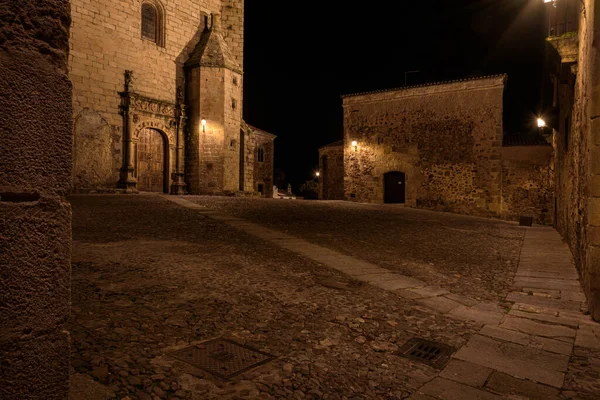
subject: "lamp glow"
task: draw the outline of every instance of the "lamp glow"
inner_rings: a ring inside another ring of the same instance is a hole
[[[320,176],[320,172],[317,171],[316,173],[316,177],[319,177]]]
[[[537,120],[537,124],[539,128],[544,128],[546,126],[546,122],[543,119],[539,118]]]
[[[201,122],[202,127],[202,131],[205,132],[205,128],[207,123],[206,119],[202,119]]]
[[[351,143],[352,147],[356,147],[357,145],[357,141],[352,141]]]

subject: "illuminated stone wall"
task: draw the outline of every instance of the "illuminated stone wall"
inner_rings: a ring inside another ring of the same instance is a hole
[[[501,204],[501,162],[503,95],[506,76],[494,76],[484,78],[347,96],[343,98],[344,116],[344,159],[345,169],[344,184],[345,198],[353,202],[384,203],[384,174],[391,171],[399,171],[406,174],[406,204],[415,207],[482,216],[499,216]],[[356,149],[351,146],[351,141],[357,141]]]
[[[68,327],[70,307],[71,208],[65,197],[71,188],[72,117],[71,84],[67,75],[67,60],[69,49],[70,6],[68,0],[19,0],[0,4],[2,19],[0,26],[0,94],[2,144],[0,148],[0,320],[0,399],[68,399],[70,351]]]
[[[202,92],[202,106],[219,103],[218,107],[208,110],[195,106],[196,115],[189,113],[188,131],[198,136],[200,114],[211,114],[208,127],[212,135],[204,145],[208,154],[200,154],[200,148],[194,150],[199,161],[188,179],[194,181],[191,187],[208,192],[218,192],[237,189],[239,176],[239,156],[230,145],[238,145],[243,99],[242,91],[244,0],[148,0],[162,9],[164,30],[161,42],[157,44],[141,37],[141,8],[144,1],[100,0],[72,0],[71,50],[69,60],[69,75],[73,83],[74,149],[74,167],[73,176],[75,188],[82,191],[100,188],[115,188],[120,176],[119,171],[122,166],[123,144],[123,118],[119,113],[120,97],[118,92],[123,90],[125,69],[133,71],[133,80],[130,90],[139,95],[168,104],[176,104],[177,86],[184,87],[185,65],[199,42],[206,27],[212,28],[212,15],[220,15],[220,51],[232,59],[239,68],[236,72],[229,68],[210,72],[211,67],[218,69],[219,65],[213,64],[203,72],[204,81],[196,80],[197,88],[190,88],[189,81],[187,90]],[[171,164],[175,159],[175,143],[169,142]],[[213,173],[208,173],[208,164],[213,164]],[[150,120],[163,119],[148,114]],[[186,144],[200,139],[196,137],[190,139]],[[223,54],[210,54],[216,59]],[[214,158],[219,158],[216,163],[210,162]],[[144,113],[139,113],[139,118],[144,118]]]

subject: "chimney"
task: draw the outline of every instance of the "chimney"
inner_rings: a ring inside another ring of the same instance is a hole
[[[220,31],[220,14],[215,14],[217,13],[211,15],[212,17],[211,31]]]

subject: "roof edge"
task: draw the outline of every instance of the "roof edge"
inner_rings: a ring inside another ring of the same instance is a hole
[[[425,84],[408,86],[376,90],[372,91],[360,92],[342,95],[339,97],[343,99],[346,98],[359,96],[380,93],[392,92],[399,91],[403,91],[420,88],[431,87],[464,82],[468,82],[498,78],[503,78],[505,83],[509,75],[505,73],[501,74],[489,75],[467,78],[445,81],[434,82]]]

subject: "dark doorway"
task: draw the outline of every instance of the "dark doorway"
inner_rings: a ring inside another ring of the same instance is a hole
[[[264,195],[264,184],[258,184],[258,192],[262,195],[260,196]]]
[[[245,170],[245,134],[243,130],[240,130],[240,137],[239,170],[239,190],[244,192]]]
[[[328,189],[327,185],[328,171],[328,156],[323,156],[322,159],[322,166],[321,177],[320,182],[322,186],[322,199],[325,200],[329,200]]]
[[[401,172],[393,171],[394,172],[389,172],[384,175],[384,203],[405,203],[406,195],[406,185],[405,174]]]
[[[139,191],[156,192],[165,192],[166,173],[165,164],[166,166],[165,157],[165,146],[163,137],[160,132],[152,129],[144,129],[139,136],[139,141],[137,145],[137,187]]]

